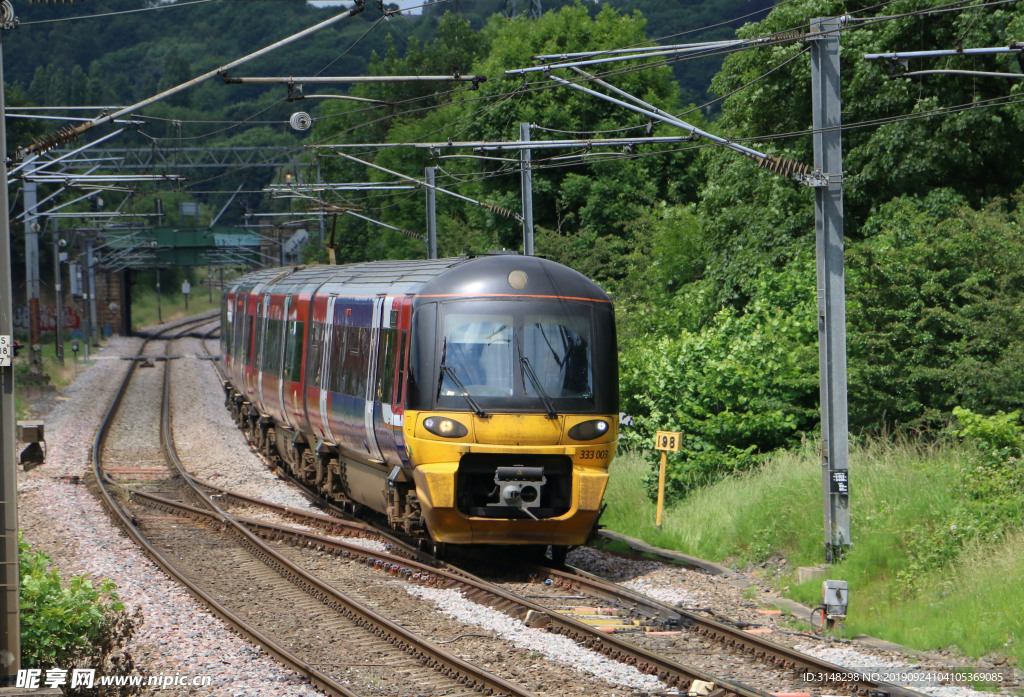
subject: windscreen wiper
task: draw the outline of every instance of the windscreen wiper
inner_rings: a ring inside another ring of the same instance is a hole
[[[447,337],[444,337],[444,343],[441,347],[441,376],[445,375],[450,378],[457,388],[459,388],[459,392],[466,400],[475,415],[482,419],[486,419],[487,413],[473,397],[466,388],[466,387],[455,373],[455,368],[447,363]],[[444,381],[440,380],[437,385],[437,389],[438,395]]]
[[[458,389],[460,394],[465,398],[471,409],[478,417],[486,418],[487,414],[464,386],[457,376],[453,368],[444,363],[440,366],[443,374],[447,374]]]
[[[547,418],[552,419],[557,418],[557,413],[554,407],[553,402],[544,389],[527,356],[521,356],[520,361],[524,374],[528,376],[531,382],[540,396],[547,411]]]

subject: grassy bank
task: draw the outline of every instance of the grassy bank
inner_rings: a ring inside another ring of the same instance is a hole
[[[214,288],[212,294],[207,286],[196,283],[188,299],[188,308],[185,307],[185,296],[180,293],[160,294],[159,305],[155,290],[150,288],[132,287],[132,331],[173,321],[220,308],[221,289]]]
[[[956,534],[946,535],[950,514],[963,500],[962,471],[975,452],[956,444],[921,446],[906,442],[877,442],[851,447],[851,525],[854,544],[846,558],[831,569],[828,577],[847,580],[851,588],[851,607],[843,632],[871,634],[923,650],[956,646],[973,658],[993,652],[1024,658],[1024,613],[1017,612],[1015,600],[1024,589],[1024,534],[1015,531],[982,540],[970,538],[962,548],[942,550]],[[661,531],[654,530],[655,506],[646,495],[644,483],[652,466],[638,455],[619,456],[613,464],[603,524],[625,534],[711,560],[739,565],[765,560],[779,553],[787,559],[787,571],[773,581],[791,597],[811,606],[820,602],[820,580],[795,585],[795,567],[822,564],[824,543],[820,455],[814,444],[775,456],[761,470],[732,477],[700,491],[666,510]]]
[[[49,382],[58,390],[62,389],[73,381],[75,373],[74,354],[71,349],[71,339],[66,339],[64,343],[64,361],[62,365],[56,356],[56,346],[52,334],[49,334],[40,345],[41,349],[41,370],[43,374],[49,377]],[[36,381],[30,373],[31,352],[26,345],[14,360],[16,385],[22,385]],[[28,418],[29,407],[20,391],[15,389],[15,407],[18,420]]]

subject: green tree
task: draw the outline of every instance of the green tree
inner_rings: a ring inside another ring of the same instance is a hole
[[[880,421],[913,425],[942,425],[956,405],[982,413],[1019,408],[1024,399],[1019,377],[1024,367],[1024,330],[1019,320],[1024,301],[1024,244],[1019,231],[1024,218],[1019,197],[1010,210],[996,202],[982,210],[969,209],[963,197],[943,188],[922,198],[904,197],[886,203],[865,225],[866,240],[850,251],[850,323],[851,383],[851,423],[864,428]]]
[[[759,275],[752,284],[754,294],[743,314],[728,306],[718,311],[697,330],[685,328],[634,342],[620,353],[620,380],[623,409],[634,417],[635,429],[626,432],[621,440],[625,447],[648,448],[655,430],[682,431],[682,450],[671,457],[666,490],[670,501],[735,470],[754,467],[762,454],[791,444],[818,421],[816,365],[817,352],[812,341],[816,326],[812,260],[806,255],[781,273]],[[693,285],[678,300],[700,303],[700,285]]]

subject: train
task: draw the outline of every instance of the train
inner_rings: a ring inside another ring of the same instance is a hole
[[[562,559],[569,548],[585,543],[597,525],[618,437],[618,359],[613,302],[598,284],[570,268],[540,257],[498,253],[444,259],[370,262],[342,265],[312,265],[256,270],[229,284],[222,298],[220,336],[226,405],[255,448],[324,497],[351,509],[369,508],[387,519],[387,524],[436,553],[451,545],[532,545]]]

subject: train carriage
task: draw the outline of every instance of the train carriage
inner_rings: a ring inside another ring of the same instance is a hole
[[[541,258],[504,254],[439,260],[373,262],[341,266],[315,266],[257,271],[238,280],[225,294],[222,312],[222,349],[228,405],[257,447],[333,500],[367,506],[387,516],[391,525],[435,544],[550,544],[562,549],[584,542],[596,523],[617,439],[618,388],[614,312],[608,296],[593,282],[571,269]]]

